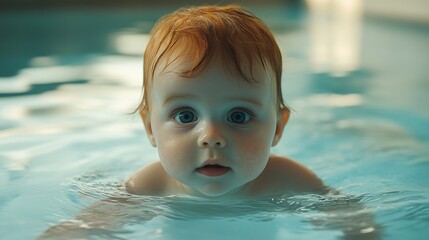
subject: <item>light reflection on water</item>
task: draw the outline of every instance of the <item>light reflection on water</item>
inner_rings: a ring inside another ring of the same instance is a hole
[[[330,26],[328,22],[310,20],[271,16],[271,23],[281,29],[277,36],[285,55],[284,91],[286,100],[295,110],[283,139],[272,152],[293,157],[311,168],[329,185],[347,194],[339,197],[314,195],[279,196],[261,201],[216,202],[195,198],[174,196],[169,198],[130,196],[124,192],[122,183],[126,177],[145,163],[157,159],[157,154],[147,141],[140,121],[137,116],[129,114],[139,102],[142,73],[141,50],[147,39],[147,34],[133,29],[119,29],[109,34],[114,52],[85,54],[71,61],[66,56],[58,55],[36,56],[14,76],[0,79],[0,208],[1,214],[0,229],[5,239],[32,239],[50,225],[75,218],[81,210],[100,200],[111,199],[107,207],[120,206],[111,215],[130,218],[124,225],[111,231],[93,233],[94,239],[106,237],[129,239],[145,236],[154,239],[189,239],[193,237],[211,239],[228,236],[232,239],[244,236],[268,239],[311,239],[315,238],[336,239],[342,234],[336,227],[339,221],[356,223],[356,214],[373,212],[377,224],[382,226],[387,239],[422,238],[428,228],[429,204],[429,188],[427,177],[429,170],[429,130],[429,110],[425,101],[428,89],[426,58],[428,28],[404,28],[381,22],[365,20],[361,23],[358,9],[346,30],[337,29],[341,25]],[[319,210],[353,205],[357,202],[364,204],[362,212],[339,212],[329,215]],[[351,55],[340,60],[329,54],[321,56],[314,48],[326,48],[333,52],[345,45]],[[324,37],[337,30],[344,38],[340,45]],[[359,231],[371,231],[371,226],[360,226]],[[319,35],[314,33],[326,28],[329,30]],[[362,42],[356,42],[357,35],[361,35]],[[141,41],[142,46],[136,46],[135,41]],[[404,54],[398,56],[393,49]],[[28,231],[18,231],[25,226]]]

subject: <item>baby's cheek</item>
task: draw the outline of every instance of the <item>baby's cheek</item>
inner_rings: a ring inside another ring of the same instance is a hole
[[[240,147],[244,148],[248,148],[247,149],[248,152],[252,152],[252,154],[261,154],[265,152],[270,151],[271,145],[270,134],[268,129],[263,126],[258,126],[249,134],[248,134],[241,136]]]
[[[261,136],[250,136],[252,137],[247,137],[238,142],[236,146],[240,153],[241,153],[241,157],[245,160],[250,164],[256,164],[263,163],[268,159],[270,150],[270,145],[266,143],[268,141]]]
[[[180,156],[181,150],[180,152],[181,147],[179,142],[172,140],[165,139],[164,141],[160,142],[158,147],[159,149],[159,154],[161,159],[162,157],[162,160],[172,161]]]
[[[159,156],[164,165],[168,166],[171,170],[178,169],[185,167],[187,163],[193,157],[189,156],[193,153],[189,139],[187,139],[186,135],[179,136],[175,136],[171,135],[167,136],[160,141],[158,147]]]

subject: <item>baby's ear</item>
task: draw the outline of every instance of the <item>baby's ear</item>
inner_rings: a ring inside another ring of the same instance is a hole
[[[282,108],[279,112],[279,114],[277,120],[274,138],[273,139],[271,147],[277,145],[280,140],[283,133],[284,128],[287,123],[289,119],[290,114],[290,110],[286,107],[287,108]]]
[[[152,129],[150,113],[147,109],[145,109],[140,111],[140,115],[143,121],[147,136],[152,146],[155,147],[157,146],[156,143],[153,133]]]

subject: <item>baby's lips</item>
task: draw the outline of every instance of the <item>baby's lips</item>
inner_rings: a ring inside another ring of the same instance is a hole
[[[215,166],[217,165],[221,167],[228,167],[223,164],[221,163],[223,162],[217,159],[209,159],[207,160],[201,165],[200,165],[199,169],[200,168],[207,166]]]
[[[225,174],[231,170],[231,168],[223,166],[219,164],[207,164],[203,166],[196,169],[197,172],[203,175],[210,177],[216,177],[221,176]]]
[[[208,164],[204,165],[196,169],[207,168],[229,168],[229,167],[218,164]]]

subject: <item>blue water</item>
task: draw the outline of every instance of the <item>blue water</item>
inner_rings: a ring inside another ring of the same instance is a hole
[[[122,11],[8,12],[0,16],[1,38],[0,79],[0,234],[3,239],[34,239],[46,229],[61,222],[83,226],[75,219],[84,214],[92,216],[92,220],[107,219],[104,229],[85,233],[88,239],[339,239],[349,230],[363,240],[366,232],[377,232],[381,239],[425,239],[429,233],[429,112],[427,93],[429,89],[428,43],[429,27],[364,16],[338,35],[357,36],[357,41],[343,39],[341,43],[354,53],[338,61],[329,54],[318,56],[325,61],[313,61],[318,45],[335,52],[337,44],[332,40],[320,38],[312,32],[315,28],[326,29],[327,33],[335,35],[334,21],[318,27],[309,14],[282,9],[254,9],[274,30],[284,54],[285,68],[283,87],[286,102],[293,108],[294,112],[280,143],[272,152],[292,157],[312,169],[328,185],[341,191],[341,195],[316,195],[280,196],[259,200],[221,202],[191,197],[156,197],[130,196],[123,191],[122,182],[139,167],[157,158],[156,150],[148,143],[139,117],[130,114],[140,99],[142,51],[144,43],[153,20],[168,9]]]

